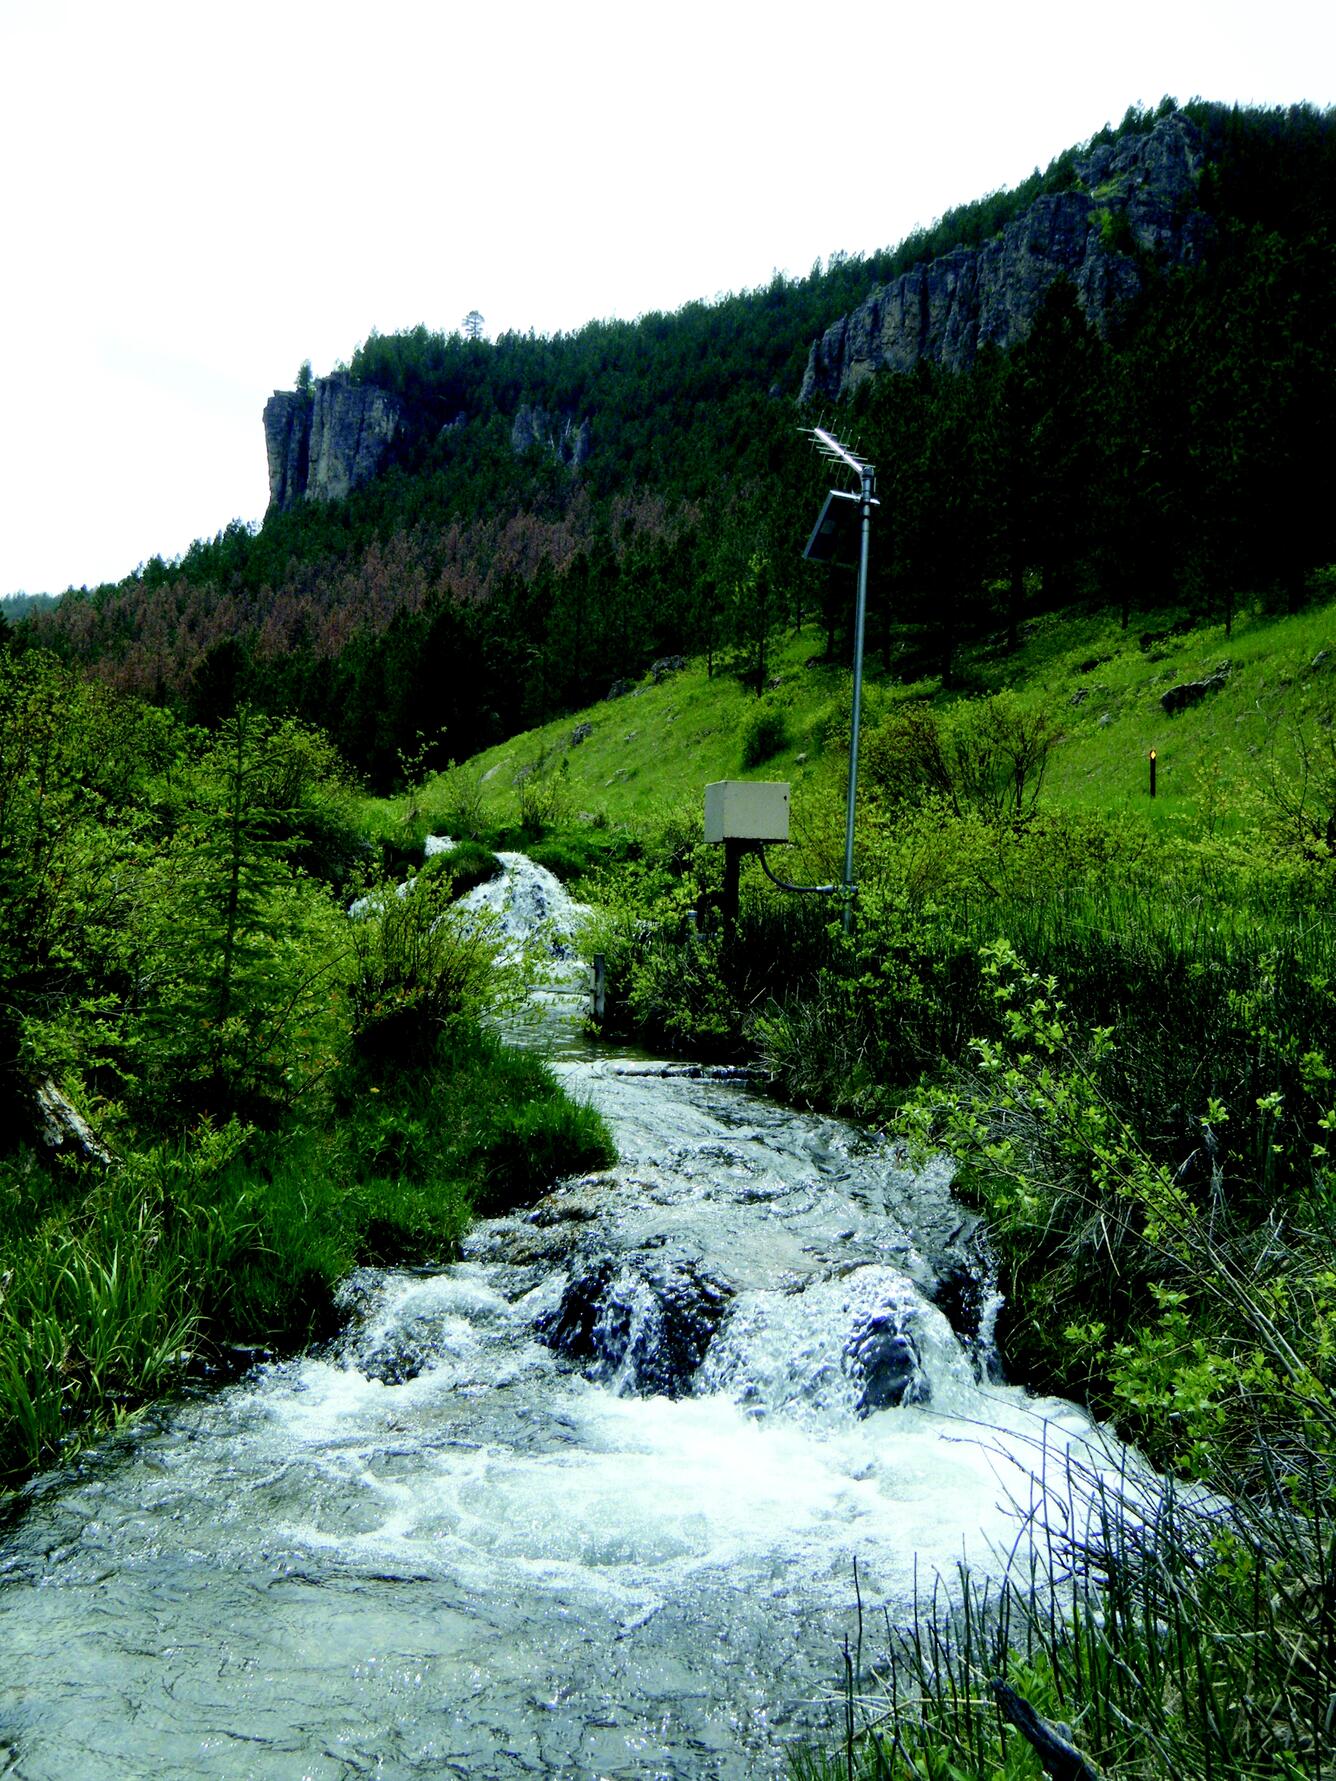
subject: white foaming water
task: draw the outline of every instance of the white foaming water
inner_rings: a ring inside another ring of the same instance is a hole
[[[503,851],[496,855],[504,870],[497,876],[467,893],[460,903],[465,908],[490,911],[497,919],[500,935],[513,944],[545,939],[555,960],[571,960],[579,929],[592,913],[588,907],[572,900],[556,876],[521,853]],[[428,852],[437,851],[428,840]]]
[[[741,1296],[706,1358],[701,1375],[705,1388],[722,1392],[756,1415],[786,1412],[794,1417],[841,1421],[854,1417],[860,1390],[848,1353],[849,1332],[874,1317],[889,1318],[895,1325],[913,1326],[919,1356],[915,1371],[929,1387],[934,1403],[955,1402],[967,1414],[975,1408],[973,1379],[967,1360],[941,1312],[924,1303],[909,1278],[883,1267],[869,1266],[835,1278],[815,1281],[800,1292],[754,1292]]]
[[[1037,1404],[1013,1388],[977,1387],[943,1323],[928,1363],[936,1392],[946,1369],[952,1407],[887,1409],[858,1420],[838,1371],[839,1305],[883,1303],[882,1282],[831,1282],[796,1296],[749,1296],[703,1369],[699,1393],[679,1399],[618,1395],[564,1370],[535,1338],[524,1309],[495,1292],[483,1273],[467,1267],[435,1279],[377,1281],[354,1345],[343,1355],[275,1366],[233,1392],[226,1446],[243,1430],[252,1489],[285,1507],[271,1534],[328,1562],[437,1579],[454,1593],[501,1592],[513,1603],[580,1597],[588,1610],[619,1618],[690,1597],[712,1576],[731,1593],[783,1578],[791,1592],[846,1595],[856,1554],[866,1588],[901,1603],[914,1575],[950,1569],[962,1555],[986,1568],[1015,1538],[1015,1508],[1028,1507],[1041,1442],[1057,1476],[1067,1448],[1109,1466],[1090,1423],[1069,1405]],[[400,1385],[365,1376],[357,1363],[406,1338],[431,1345],[425,1366]],[[195,1464],[236,1466],[197,1428]],[[289,1494],[303,1470],[313,1488],[296,1503]],[[796,1327],[786,1314],[804,1311],[814,1327]]]

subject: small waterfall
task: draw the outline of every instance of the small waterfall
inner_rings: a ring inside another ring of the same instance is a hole
[[[526,856],[515,852],[502,852],[497,855],[502,867],[501,873],[488,882],[473,889],[461,900],[462,907],[489,911],[497,918],[500,934],[511,943],[545,942],[556,962],[573,961],[577,932],[593,911],[571,899],[555,875]],[[431,837],[426,844],[427,856],[449,849],[449,837]]]

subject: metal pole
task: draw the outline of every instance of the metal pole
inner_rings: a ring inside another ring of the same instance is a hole
[[[862,682],[871,510],[876,503],[874,496],[875,470],[824,428],[807,428],[824,457],[842,464],[858,478],[860,486],[861,532],[855,631],[853,692],[846,820],[846,840],[844,878],[845,895],[844,926],[846,933],[852,931],[854,891],[854,839],[859,741],[860,737]],[[824,525],[825,509],[804,555],[819,560],[833,560],[833,554],[824,556],[814,550]]]
[[[861,483],[861,535],[854,646],[854,669],[847,801],[844,879],[846,898],[843,921],[846,934],[852,930],[854,886],[854,840],[857,775],[861,712],[862,678],[873,477],[872,468],[862,463],[860,467]]]

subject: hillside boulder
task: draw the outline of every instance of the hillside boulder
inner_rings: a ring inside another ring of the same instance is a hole
[[[1224,689],[1228,677],[1226,671],[1220,671],[1199,681],[1178,684],[1168,689],[1160,698],[1160,704],[1167,714],[1172,715],[1197,703],[1209,695]]]

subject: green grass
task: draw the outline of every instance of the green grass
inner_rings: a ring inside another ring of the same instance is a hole
[[[1070,1473],[1049,1483],[1070,1511],[1066,1530],[1038,1540],[1038,1551],[1012,1564],[1000,1587],[961,1571],[955,1581],[926,1583],[909,1624],[864,1627],[861,1613],[847,1652],[843,1698],[832,1713],[832,1749],[796,1752],[790,1767],[796,1781],[1038,1781],[1043,1772],[1033,1746],[1003,1720],[993,1683],[1002,1678],[1109,1781],[1172,1776],[1284,1781],[1331,1772],[1329,1704],[1336,1681],[1336,1651],[1329,1632],[1336,1589],[1324,1540],[1330,1525],[1304,1517],[1280,1490],[1234,1510],[1168,1489],[1142,1517],[1104,1480]]]
[[[1018,651],[1006,654],[995,640],[961,654],[957,679],[968,694],[931,679],[904,682],[867,658],[864,728],[909,699],[948,708],[963,697],[1010,688],[1052,712],[1062,730],[1049,762],[1045,802],[1079,812],[1125,812],[1155,833],[1219,821],[1230,825],[1271,774],[1295,770],[1294,726],[1322,702],[1336,699],[1336,606],[1326,599],[1292,617],[1241,608],[1227,638],[1223,624],[1206,624],[1140,647],[1141,634],[1168,629],[1165,614],[1133,615],[1126,633],[1111,615],[1032,618]],[[370,838],[402,845],[404,859],[418,859],[424,836],[465,820],[479,836],[537,837],[523,828],[516,778],[537,762],[561,782],[556,828],[642,834],[675,812],[689,819],[702,810],[704,785],[719,778],[785,779],[791,782],[795,833],[823,827],[823,807],[840,794],[846,772],[850,673],[819,661],[822,634],[810,626],[786,638],[772,660],[781,684],[760,699],[719,668],[711,678],[699,658],[657,686],[646,679],[629,696],[588,707],[483,752],[402,798],[366,800],[362,821]],[[1163,712],[1159,698],[1171,685],[1208,676],[1226,663],[1231,671],[1224,689],[1172,718]],[[775,714],[784,745],[750,768],[745,764],[762,709]],[[1148,754],[1157,750],[1157,798],[1148,796]],[[577,744],[572,737],[586,723],[592,732]]]
[[[1051,760],[1047,789],[1050,799],[1075,810],[1137,812],[1152,825],[1208,822],[1231,811],[1273,772],[1292,772],[1295,760],[1293,729],[1317,703],[1336,699],[1336,612],[1328,603],[1294,616],[1274,617],[1247,611],[1238,614],[1229,638],[1222,624],[1204,626],[1140,649],[1135,624],[1124,635],[1112,621],[1037,625],[1020,659],[1017,683],[1029,697],[1044,700],[1062,719],[1064,735]],[[1173,717],[1164,713],[1159,699],[1172,685],[1204,679],[1228,664],[1227,686]],[[1149,797],[1148,755],[1157,751],[1157,799]],[[995,667],[988,683],[1005,678]]]
[[[54,1183],[30,1153],[7,1160],[0,1175],[0,1283],[0,1491],[122,1419],[232,1343],[291,1348],[334,1328],[334,1288],[355,1264],[447,1261],[472,1217],[532,1201],[561,1175],[606,1165],[614,1156],[606,1129],[592,1108],[572,1102],[540,1060],[461,1020],[447,1030],[429,1063],[410,1071],[351,1065],[338,1082],[326,1118],[265,1137],[234,1126],[131,1157],[113,1169],[58,1170]]]
[[[515,779],[540,759],[563,774],[565,824],[610,830],[643,828],[677,805],[703,805],[703,787],[710,780],[726,777],[786,778],[801,782],[813,774],[822,745],[821,729],[850,677],[836,666],[804,666],[821,647],[820,635],[809,629],[789,638],[775,654],[773,668],[782,684],[759,701],[734,677],[718,669],[712,679],[699,661],[655,686],[647,680],[625,697],[600,703],[507,741],[432,779],[408,797],[366,801],[363,820],[369,835],[411,834],[414,842],[437,829],[448,832],[462,805],[476,802],[477,831],[490,836],[502,830],[518,835],[523,824]],[[783,711],[788,735],[787,745],[755,771],[744,771],[745,728],[759,702]],[[573,733],[586,722],[593,727],[585,740],[573,744]]]

